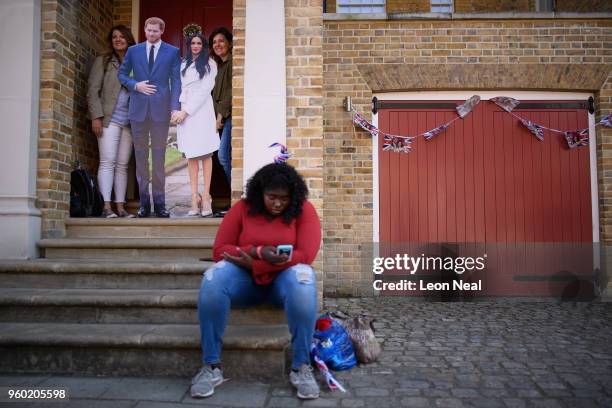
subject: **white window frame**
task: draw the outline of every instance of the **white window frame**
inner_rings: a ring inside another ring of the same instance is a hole
[[[343,14],[365,14],[386,13],[386,0],[337,0],[336,5],[336,13]],[[372,7],[376,7],[381,8],[378,10],[371,10]],[[363,10],[354,10],[361,8]]]
[[[454,4],[453,0],[430,0],[430,11],[433,13],[453,13],[454,11]],[[441,9],[444,7],[446,9]]]

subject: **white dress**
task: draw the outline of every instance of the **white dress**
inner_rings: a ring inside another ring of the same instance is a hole
[[[214,87],[217,70],[217,65],[213,59],[209,59],[210,70],[201,80],[193,62],[182,76],[182,72],[186,64],[182,61],[181,68],[181,94],[179,100],[182,110],[189,114],[182,123],[177,125],[177,139],[178,149],[188,158],[194,158],[212,153],[219,149],[220,139],[216,127],[216,120],[211,92]]]

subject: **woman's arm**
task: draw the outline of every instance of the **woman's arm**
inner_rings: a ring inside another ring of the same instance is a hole
[[[233,206],[226,214],[221,224],[217,233],[213,247],[213,258],[215,262],[224,259],[222,254],[227,253],[233,256],[240,256],[238,249],[239,236],[242,229],[242,218],[246,210],[244,202],[240,201]],[[252,255],[253,245],[245,245],[239,248]]]
[[[95,119],[104,117],[102,102],[100,95],[103,85],[104,76],[103,57],[99,55],[95,60],[92,66],[88,79],[87,102],[90,119]]]

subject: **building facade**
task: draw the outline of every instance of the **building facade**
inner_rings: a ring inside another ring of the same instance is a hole
[[[442,1],[374,0],[369,10],[351,1],[286,0],[234,0],[231,4],[233,19],[233,152],[232,197],[240,198],[246,180],[259,165],[270,161],[274,154],[265,149],[273,141],[285,143],[294,155],[290,161],[307,179],[313,201],[323,221],[323,250],[318,260],[326,294],[361,295],[361,257],[365,246],[381,240],[381,219],[387,218],[378,139],[353,126],[351,115],[342,104],[348,96],[356,110],[390,133],[392,124],[382,122],[382,113],[371,113],[372,97],[382,101],[459,101],[472,94],[513,96],[524,101],[584,101],[593,96],[594,112],[588,115],[584,109],[577,113],[593,123],[612,112],[612,3],[598,0],[581,2],[520,0],[507,2],[478,0]],[[18,44],[3,42],[4,54],[16,57],[3,60],[4,83],[3,122],[9,124],[4,138],[13,149],[4,149],[0,211],[4,231],[1,258],[36,258],[36,241],[42,237],[62,237],[69,208],[70,171],[76,158],[93,171],[97,166],[96,142],[88,127],[85,98],[87,74],[94,56],[103,49],[105,32],[114,24],[127,24],[137,34],[146,0],[92,0],[84,2],[68,0],[14,0],[3,2],[4,38],[16,38]],[[612,128],[593,127],[596,144],[591,144],[594,160],[584,178],[591,189],[592,211],[576,222],[591,222],[590,240],[606,243],[612,241],[612,154]],[[397,222],[403,229],[418,220],[407,218]]]

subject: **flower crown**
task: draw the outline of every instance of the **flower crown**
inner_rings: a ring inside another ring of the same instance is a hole
[[[183,27],[183,34],[185,38],[188,38],[193,36],[197,34],[202,34],[202,27],[199,25],[195,23],[189,23]]]

